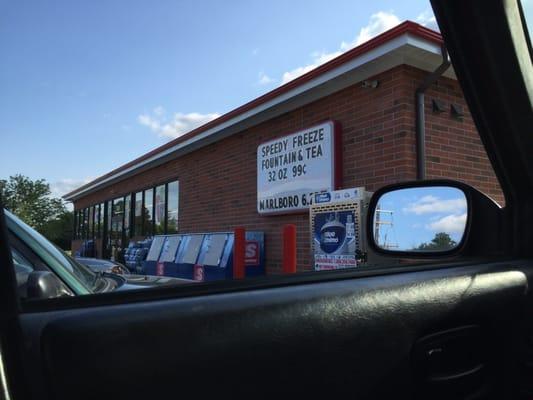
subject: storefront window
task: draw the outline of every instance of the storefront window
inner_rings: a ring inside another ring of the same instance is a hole
[[[79,237],[79,211],[74,211],[74,233],[73,235],[74,239],[78,239]]]
[[[92,239],[93,238],[94,220],[94,208],[92,205],[88,210],[88,239]]]
[[[100,204],[99,223],[99,236],[97,236],[101,238],[103,237],[104,223],[104,217],[105,207],[104,203],[102,203]]]
[[[130,233],[131,211],[131,197],[132,196],[128,195],[124,197],[124,234],[125,238],[129,238],[130,237]]]
[[[154,189],[149,189],[144,191],[144,222],[143,226],[144,234],[148,236],[153,234],[153,199]]]
[[[119,260],[120,262],[120,258],[122,247],[123,226],[124,222],[124,198],[118,198],[113,200],[113,204],[111,222],[111,229],[110,233],[111,243],[111,256],[113,260]]]
[[[108,237],[111,231],[112,217],[113,206],[113,203],[111,200],[107,202],[107,229]]]
[[[133,236],[138,236],[142,235],[143,230],[142,227],[142,214],[143,204],[142,197],[143,193],[142,192],[138,192],[134,194],[134,205],[135,209],[134,218],[134,232]]]
[[[111,230],[113,234],[114,238],[118,238],[122,236],[123,223],[124,213],[124,198],[118,198],[113,201],[112,225]]]
[[[165,185],[162,185],[155,188],[155,207],[154,218],[155,222],[154,227],[154,234],[165,234],[165,224],[166,202]]]
[[[94,238],[98,238],[99,236],[99,222],[100,214],[99,205],[95,205],[94,208],[93,215],[94,213],[94,228],[93,226],[94,234]]]
[[[88,208],[85,208],[83,211],[83,228],[82,239],[84,239],[84,240],[88,238]]]
[[[167,233],[172,234],[178,232],[178,217],[179,195],[179,182],[175,181],[168,184],[167,209]]]
[[[110,258],[112,253],[111,238],[110,239],[111,231],[111,225],[112,205],[112,201],[107,201],[105,204],[105,209],[102,213],[105,217],[103,224],[104,228],[103,233],[104,242],[103,243],[104,254],[105,258]]]
[[[98,204],[95,208],[95,237],[100,239],[101,235],[102,225],[102,220],[103,208],[101,204]]]
[[[79,234],[79,239],[84,239],[84,215],[85,209],[83,209],[79,211],[79,231],[78,236]]]

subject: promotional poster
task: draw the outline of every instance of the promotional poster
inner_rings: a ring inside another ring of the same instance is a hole
[[[314,248],[314,269],[317,271],[349,268],[353,268],[357,266],[356,257],[356,247],[357,249],[356,236],[355,215],[353,210],[345,210],[341,211],[331,211],[314,214],[314,230],[313,234]]]

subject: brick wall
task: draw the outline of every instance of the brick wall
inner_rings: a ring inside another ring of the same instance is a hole
[[[266,259],[269,273],[278,273],[281,268],[281,230],[284,223],[297,224],[298,258],[298,270],[309,269],[311,265],[309,242],[309,217],[307,213],[279,216],[260,216],[256,211],[256,151],[258,144],[329,119],[339,121],[342,127],[343,153],[343,188],[364,186],[371,192],[386,184],[415,179],[416,175],[414,100],[415,89],[426,73],[408,66],[400,66],[372,78],[380,81],[377,89],[365,89],[355,85],[182,157],[92,194],[76,202],[76,209],[81,208],[175,178],[180,180],[180,212],[179,229],[181,233],[232,230],[236,225],[266,232]],[[500,202],[503,198],[463,99],[457,82],[442,77],[426,94],[427,158],[427,177],[447,177],[464,181],[491,195]],[[466,112],[461,121],[453,119],[448,112],[435,115],[431,110],[431,98],[441,99],[449,107],[451,102],[460,104]]]
[[[427,178],[446,178],[463,181],[473,186],[491,197],[499,203],[504,206],[503,194],[480,140],[479,135],[471,117],[460,87],[456,81],[448,79],[441,79],[426,92],[425,102],[426,112],[426,166]],[[409,90],[412,94],[425,75],[425,72],[412,68],[405,68],[406,83]],[[406,113],[409,119],[414,120],[414,95],[407,98],[409,105]],[[442,112],[432,112],[432,99],[440,99],[446,111]],[[465,115],[461,118],[455,118],[451,113],[451,104],[458,105]]]

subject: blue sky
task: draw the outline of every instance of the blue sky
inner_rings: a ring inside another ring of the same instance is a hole
[[[411,19],[435,28],[429,2],[416,0],[402,2],[388,1],[253,1],[93,0],[52,0],[48,1],[0,0],[0,91],[0,133],[2,140],[0,151],[0,179],[20,172],[34,179],[43,178],[50,182],[55,195],[60,195],[150,150],[183,133],[268,91],[406,19]]]

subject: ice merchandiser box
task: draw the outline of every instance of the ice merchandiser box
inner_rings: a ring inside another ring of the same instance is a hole
[[[155,270],[156,272],[157,265],[162,248],[165,241],[165,237],[161,236],[157,236],[153,238],[153,239],[151,244],[145,261],[142,262],[142,270],[144,274],[149,275],[155,275]]]
[[[147,259],[144,263],[144,270],[147,275],[169,276],[200,281],[207,281],[233,279],[233,254],[234,236],[233,232],[219,232],[217,233],[185,234],[181,235],[161,235],[155,236]],[[246,233],[246,250],[245,255],[246,277],[259,276],[265,274],[264,255],[264,232],[250,231]]]

